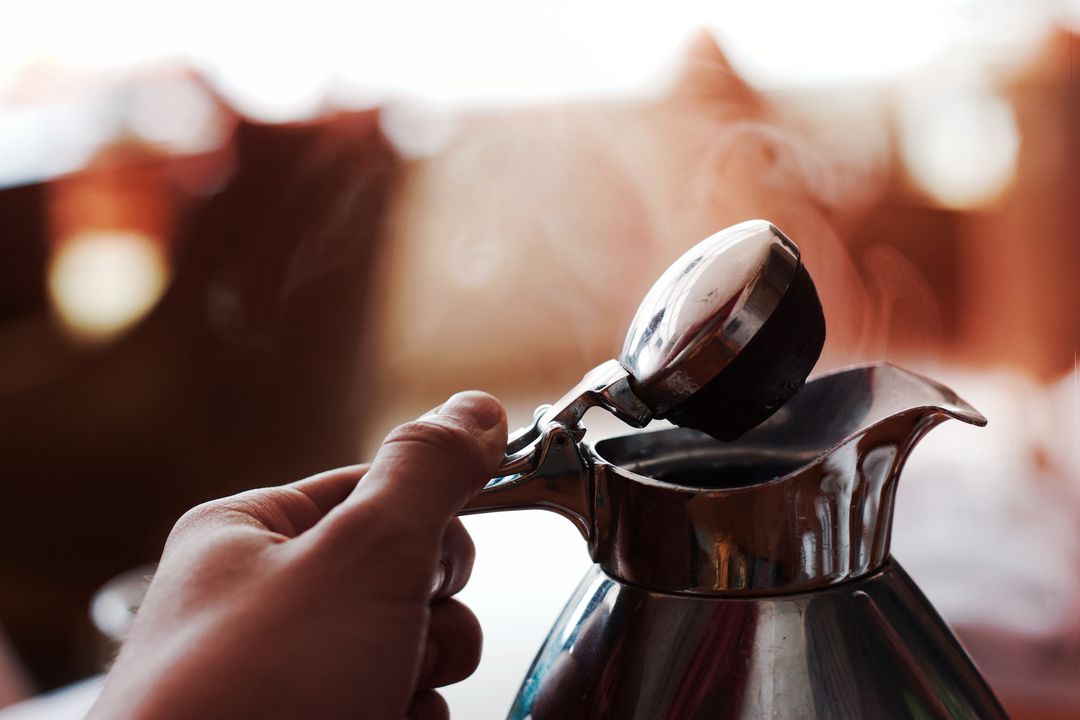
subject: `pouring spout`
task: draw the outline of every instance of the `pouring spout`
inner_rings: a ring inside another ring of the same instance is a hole
[[[801,450],[804,457],[816,456],[818,462],[824,461],[839,448],[857,439],[872,436],[879,442],[887,442],[903,449],[901,460],[927,431],[945,419],[953,418],[976,426],[986,426],[987,419],[949,388],[935,381],[888,363],[873,363],[845,368],[816,377],[771,419],[746,435],[740,444],[793,447]]]
[[[940,414],[980,427],[986,426],[988,419],[948,387],[922,376],[887,363],[883,363],[853,370],[864,369],[871,377],[876,403],[882,413],[895,413],[922,411],[929,415]]]
[[[894,503],[899,477],[913,449],[929,430],[948,418],[984,426],[986,419],[946,386],[889,364],[872,364],[847,368],[814,378],[771,418],[732,443],[722,443],[695,431],[676,429],[603,440],[593,447],[597,496],[593,555],[610,575],[638,585],[678,593],[736,595],[805,591],[861,577],[878,570],[888,558]]]

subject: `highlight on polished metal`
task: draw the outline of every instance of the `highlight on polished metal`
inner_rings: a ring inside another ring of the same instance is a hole
[[[700,432],[679,428],[623,436],[585,445],[594,500],[592,558],[613,578],[661,591],[685,594],[738,596],[809,591],[863,577],[882,567],[889,555],[893,502],[900,473],[912,448],[931,429],[949,417],[982,426],[986,419],[946,387],[890,364],[871,364],[826,374],[810,381],[778,414],[733,443],[720,443]]]
[[[465,508],[464,514],[502,509],[545,508],[571,519],[588,543],[590,555],[611,577],[667,593],[734,596],[807,591],[861,577],[879,568],[888,556],[893,502],[899,474],[912,448],[932,428],[949,417],[982,426],[986,419],[946,387],[889,364],[871,364],[829,373],[810,381],[780,412],[733,443],[722,443],[693,429],[675,428],[605,439],[593,444],[578,441],[571,429],[553,422],[543,434],[537,470],[523,474],[504,491],[478,494]]]
[[[629,328],[619,360],[633,378],[636,394],[644,399],[654,413],[662,412],[686,400],[690,395],[705,386],[747,346],[776,309],[801,265],[797,246],[772,225],[763,221],[748,221],[716,234],[684,254],[658,279],[642,301]]]
[[[545,507],[570,517],[586,539],[594,565],[556,623],[526,677],[508,717],[517,720],[607,720],[611,718],[699,718],[703,720],[819,720],[837,718],[905,719],[914,717],[1006,719],[1004,710],[950,631],[889,552],[893,507],[902,468],[919,439],[949,417],[980,426],[986,419],[945,386],[891,365],[870,363],[814,378],[768,421],[728,444],[691,429],[674,428],[576,444],[567,428],[549,425],[547,450],[531,482],[506,495],[523,506]],[[495,509],[494,496],[479,496],[467,512]]]
[[[987,421],[952,391],[933,381],[885,363],[852,367],[805,381],[824,343],[824,321],[814,287],[794,245],[768,222],[750,221],[717,234],[685,254],[660,278],[639,307],[620,356],[595,368],[555,405],[538,408],[533,424],[512,436],[498,476],[462,512],[542,507],[570,518],[585,539],[594,565],[556,624],[522,685],[509,716],[514,720],[590,720],[672,718],[703,720],[823,720],[827,718],[1007,718],[1003,709],[940,617],[889,553],[893,508],[902,467],[921,437],[949,417],[980,426]],[[603,407],[634,427],[662,417],[680,427],[584,443],[580,419],[591,406]]]
[[[586,575],[536,657],[507,716],[509,720],[595,720],[673,718],[692,720],[910,720],[918,717],[939,720],[1007,720],[1006,713],[961,646],[907,574],[893,562],[863,580],[814,592],[753,598],[699,599],[667,594],[615,581],[594,566]]]
[[[730,227],[695,245],[667,269],[646,295],[629,327],[620,359],[603,362],[554,405],[539,407],[532,424],[511,436],[503,463],[473,508],[505,509],[524,506],[517,491],[534,477],[542,461],[551,462],[550,434],[568,434],[576,443],[584,432],[579,423],[589,407],[602,407],[633,427],[642,427],[658,417],[682,426],[697,428],[728,441],[764,420],[801,387],[818,357],[824,340],[824,320],[818,298],[794,243],[768,221],[752,220]],[[540,496],[524,505],[550,505]]]

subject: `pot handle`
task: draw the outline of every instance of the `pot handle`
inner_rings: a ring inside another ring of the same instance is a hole
[[[577,443],[581,432],[558,422],[551,422],[542,429],[535,441],[519,452],[511,455],[501,469],[510,467],[511,473],[491,480],[478,495],[468,502],[458,515],[465,515],[505,510],[542,509],[553,511],[569,519],[588,542],[591,536],[593,513],[592,472]]]
[[[593,514],[593,483],[591,466],[585,459],[578,444],[586,432],[579,422],[590,407],[602,407],[633,427],[642,427],[652,419],[651,410],[632,392],[628,371],[617,361],[609,360],[587,373],[580,383],[553,405],[538,407],[531,425],[514,433],[509,440],[504,461],[496,471],[497,476],[462,509],[462,515],[503,510],[542,508],[556,512],[571,520],[587,540],[591,538]]]

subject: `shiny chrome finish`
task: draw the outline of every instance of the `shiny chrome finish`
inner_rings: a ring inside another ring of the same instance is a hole
[[[893,505],[900,472],[912,448],[933,426],[950,417],[981,426],[986,419],[947,388],[889,364],[848,368],[810,381],[776,415],[730,444],[686,428],[633,434],[587,444],[558,421],[544,428],[531,482],[505,478],[474,502],[473,510],[527,506],[552,508],[573,520],[587,540],[595,565],[555,626],[525,680],[509,716],[517,720],[775,720],[952,718],[997,720],[1007,716],[943,621],[889,554]]]
[[[688,597],[664,594],[617,582],[594,567],[580,585],[533,664],[509,716],[515,720],[818,720],[1001,719],[1007,716],[955,638],[912,581],[893,560],[863,579],[812,592],[752,599]]]
[[[1005,718],[1005,714],[945,625],[889,555],[893,503],[900,472],[912,448],[933,427],[949,417],[982,426],[986,420],[949,389],[884,363],[850,368],[803,383],[823,340],[820,305],[794,245],[768,222],[754,220],[723,231],[690,250],[659,279],[637,311],[620,357],[596,368],[555,405],[538,409],[533,423],[510,438],[503,467],[463,513],[539,507],[559,512],[579,527],[596,564],[552,631],[511,710],[511,718],[683,720],[863,718]],[[670,417],[736,442],[723,442],[685,427],[582,444],[581,416],[592,406],[601,406],[639,428],[655,417]],[[727,428],[716,413],[741,407]],[[752,391],[744,403],[730,387]]]
[[[628,372],[612,359],[591,370],[578,385],[553,405],[537,408],[532,425],[516,431],[509,439],[505,457],[494,478],[463,510],[462,514],[500,510],[543,508],[559,512],[574,522],[585,538],[589,538],[592,516],[591,488],[584,459],[577,445],[585,433],[579,424],[586,411],[595,405],[607,409],[629,425],[643,427],[651,418],[649,411],[631,391]]]
[[[850,368],[811,380],[774,416],[733,443],[721,443],[697,431],[678,428],[605,440],[588,449],[592,475],[595,513],[589,551],[610,576],[659,591],[696,594],[751,595],[797,592],[844,582],[874,572],[888,557],[893,502],[898,476],[911,449],[931,428],[949,417],[980,425],[987,421],[946,387],[894,366],[883,364]]]
[[[546,423],[512,460],[518,473],[495,479],[463,509],[463,514],[539,507],[557,512],[572,520],[589,543],[590,556],[612,577],[663,592],[714,595],[756,595],[804,591],[850,580],[874,572],[888,557],[893,502],[898,476],[911,449],[933,426],[950,417],[982,426],[986,419],[946,387],[886,363],[847,368],[812,380],[774,416],[733,443],[722,443],[696,431],[677,428],[608,439],[589,446],[573,428],[581,415],[566,402],[538,414],[537,424]]]
[[[559,423],[576,436],[584,432],[578,424],[589,407],[602,407],[630,425],[640,428],[688,398],[722,371],[747,344],[776,307],[798,268],[799,256],[796,246],[773,225],[763,220],[752,220],[728,228],[697,244],[668,268],[647,294],[630,325],[619,361],[610,360],[591,370],[579,384],[553,405],[539,408],[532,424],[511,436],[504,461],[483,493],[499,491],[506,499],[507,477],[519,484],[536,470],[541,451],[537,444],[549,423]]]
[[[501,510],[544,509],[556,512],[571,520],[588,542],[591,536],[594,516],[589,468],[577,444],[578,439],[564,424],[552,422],[546,425],[522,462],[524,471],[495,479],[461,511],[462,515]]]
[[[637,394],[658,417],[707,384],[742,351],[776,308],[800,265],[798,248],[780,230],[765,220],[752,220],[727,228],[695,246],[670,266],[651,288],[635,313],[619,359],[634,378]]]

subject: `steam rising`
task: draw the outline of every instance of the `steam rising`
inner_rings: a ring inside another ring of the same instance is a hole
[[[932,289],[924,276],[912,262],[895,248],[885,245],[876,245],[867,249],[862,256],[870,302],[867,306],[867,313],[861,345],[852,349],[853,355],[869,358],[889,358],[903,353],[911,347],[918,348],[922,353],[940,351],[944,340],[941,312]]]
[[[828,331],[818,371],[860,360],[894,358],[916,343],[936,346],[942,334],[940,313],[930,287],[912,262],[888,245],[853,251],[846,239],[855,218],[881,195],[889,156],[877,149],[881,137],[871,133],[872,161],[860,156],[854,170],[845,160],[857,154],[819,151],[812,126],[782,114],[739,78],[707,32],[695,37],[663,96],[631,102],[596,102],[458,114],[448,121],[429,107],[383,119],[392,139],[420,138],[383,241],[391,249],[382,279],[379,334],[388,386],[422,396],[417,407],[458,386],[480,386],[498,393],[559,393],[590,367],[617,355],[630,319],[649,286],[685,249],[720,229],[754,217],[771,220],[799,245],[824,306]]]

